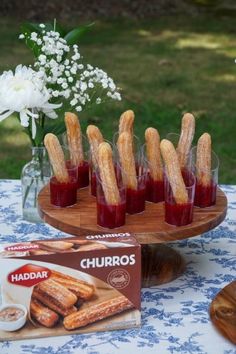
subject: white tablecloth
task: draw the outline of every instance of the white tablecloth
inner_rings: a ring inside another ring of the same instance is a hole
[[[236,278],[236,186],[222,186],[228,197],[229,204],[227,218],[220,226],[213,230],[200,236],[170,244],[183,255],[187,263],[187,271],[180,277],[171,283],[147,289],[142,289],[142,325],[140,329],[135,329],[67,336],[8,342],[0,342],[0,354],[21,354],[25,353],[42,354],[113,354],[130,353],[163,354],[168,353],[193,354],[236,354],[236,347],[219,333],[213,326],[209,318],[208,309],[212,300],[221,289]],[[20,182],[15,180],[1,180],[0,185],[0,243],[6,243],[69,236],[45,224],[31,224],[21,219],[21,195]]]

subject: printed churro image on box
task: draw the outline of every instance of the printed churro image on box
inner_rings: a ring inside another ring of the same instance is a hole
[[[38,241],[9,245],[0,250],[0,265],[2,270],[0,275],[1,291],[0,322],[0,339],[9,340],[60,335],[134,327],[140,324],[140,246],[132,242],[132,238],[129,234],[119,237],[109,234],[107,235],[90,235],[88,239],[84,238],[73,238],[67,239]],[[6,256],[5,252],[12,252],[12,257]],[[82,251],[77,252],[81,247],[85,247]],[[61,258],[61,250],[65,252]]]

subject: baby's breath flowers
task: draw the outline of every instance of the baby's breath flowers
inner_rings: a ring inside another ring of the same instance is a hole
[[[50,94],[52,98],[62,98],[68,100],[72,108],[79,112],[83,110],[86,105],[95,103],[100,104],[107,97],[120,101],[121,97],[113,80],[102,70],[89,64],[84,64],[77,44],[70,47],[65,39],[61,37],[59,32],[53,30],[49,31],[43,30],[41,33],[32,32],[29,39],[37,45],[39,52],[36,62],[34,64],[35,69],[42,73]],[[20,38],[25,38],[25,34],[21,34]]]
[[[22,126],[27,128],[34,145],[41,145],[43,140],[46,125],[49,118],[57,118],[60,106],[62,112],[70,110],[80,112],[94,104],[100,104],[108,99],[121,100],[119,91],[112,78],[107,73],[100,69],[84,62],[79,50],[78,46],[74,41],[78,32],[77,28],[64,36],[54,27],[45,24],[35,25],[29,24],[19,36],[19,39],[25,40],[26,44],[31,48],[35,56],[35,61],[32,67],[28,67],[20,65],[16,67],[15,74],[11,71],[5,72],[0,76],[0,121],[6,118],[13,113],[18,113],[20,120]],[[50,125],[52,133],[54,127]],[[40,134],[36,134],[38,130]]]

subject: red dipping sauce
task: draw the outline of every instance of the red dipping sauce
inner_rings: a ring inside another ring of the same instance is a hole
[[[91,195],[96,197],[97,193],[96,191],[97,187],[96,173],[95,172],[91,172],[90,184],[91,190]]]
[[[164,201],[164,180],[162,181],[154,181],[150,175],[149,173],[147,177],[146,188],[146,200],[150,202],[156,203]]]
[[[216,196],[217,184],[212,181],[210,186],[204,186],[201,184],[196,183],[196,187],[195,196],[194,205],[202,208],[209,207],[216,204]]]
[[[75,204],[77,200],[77,181],[75,178],[71,178],[69,183],[59,183],[56,178],[57,177],[52,177],[50,180],[50,198],[51,204],[56,205],[54,206],[65,207],[70,206]]]
[[[83,188],[89,186],[89,163],[87,161],[83,161],[83,163],[78,166],[78,177],[77,188]]]
[[[99,202],[97,199],[97,224],[103,227],[112,229],[115,228],[119,227],[125,224],[126,205],[125,201],[118,205],[107,205],[104,198],[99,198]]]
[[[165,221],[170,224],[177,226],[182,226],[190,224],[193,220],[193,209],[195,189],[195,178],[192,172],[186,169],[182,169],[182,174],[187,191],[188,195],[188,203],[177,204],[173,196],[172,190],[168,181],[166,177],[165,182]]]
[[[140,188],[137,190],[129,189],[129,187],[126,191],[126,210],[128,214],[134,214],[143,212],[145,209],[146,190],[145,186],[141,188]]]
[[[193,219],[193,203],[178,204],[174,204],[167,202],[165,202],[165,221],[170,224],[177,226],[183,226],[191,223]]]

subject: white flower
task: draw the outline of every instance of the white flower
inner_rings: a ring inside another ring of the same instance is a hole
[[[79,101],[75,98],[70,101],[71,106],[75,106],[78,102]]]
[[[30,117],[32,121],[32,138],[34,139],[36,135],[36,127],[35,120],[39,117],[38,112],[43,112],[54,118],[56,117],[55,109],[60,107],[61,105],[49,103],[50,95],[45,86],[45,82],[42,80],[41,73],[36,72],[30,68],[20,65],[18,65],[15,70],[15,74],[11,71],[5,71],[0,77],[0,122],[15,112],[19,113],[21,125],[25,127],[29,126]]]
[[[42,23],[38,26],[41,28],[45,28],[45,24]]]
[[[100,97],[99,96],[96,100],[96,104],[100,104],[102,101]]]
[[[19,39],[24,39],[25,37],[25,35],[24,34],[20,34],[19,37]]]
[[[36,41],[37,41],[38,37],[37,33],[36,32],[32,32],[31,35],[31,40]]]

